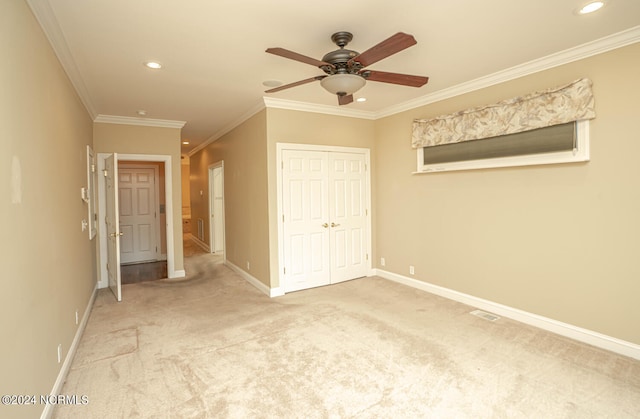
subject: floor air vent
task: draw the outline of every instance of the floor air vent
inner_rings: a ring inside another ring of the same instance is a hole
[[[197,218],[197,238],[202,241],[204,241],[204,223],[203,219],[199,218],[198,220]]]
[[[480,317],[486,320],[493,321],[500,319],[500,317],[496,315],[486,312],[479,310],[475,310],[469,313],[471,314]]]

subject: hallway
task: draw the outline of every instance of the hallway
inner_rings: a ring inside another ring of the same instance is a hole
[[[145,282],[163,279],[167,279],[167,260],[141,263],[121,264],[121,280],[123,285]],[[196,245],[190,237],[190,233],[185,233],[183,236],[184,256],[185,258],[201,254],[207,254],[202,248]],[[211,255],[218,258],[223,256]]]
[[[161,260],[156,262],[134,263],[120,265],[121,276],[122,280],[122,285],[133,284],[140,282],[154,281],[162,279],[167,279],[167,260]],[[198,255],[207,254],[202,248],[194,243],[189,233],[183,234],[184,257],[186,258]],[[222,260],[222,255],[211,255],[215,258]]]

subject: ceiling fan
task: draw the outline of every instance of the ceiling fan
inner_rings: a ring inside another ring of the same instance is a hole
[[[265,93],[272,93],[316,81],[320,81],[322,86],[331,93],[337,95],[339,105],[345,105],[353,102],[353,94],[365,85],[367,80],[416,87],[420,87],[428,82],[428,77],[419,76],[370,70],[364,68],[416,44],[415,38],[411,35],[399,32],[362,53],[346,49],[344,48],[353,38],[352,33],[342,31],[333,34],[330,39],[340,48],[327,54],[319,60],[281,48],[268,48],[265,52],[319,67],[326,74],[284,85],[265,91]]]

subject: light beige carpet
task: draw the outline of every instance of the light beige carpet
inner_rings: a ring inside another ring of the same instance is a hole
[[[122,303],[116,303],[108,290],[100,291],[62,394],[88,395],[89,404],[82,406],[59,406],[53,416],[60,418],[290,418],[417,418],[640,418],[640,362],[581,344],[504,318],[493,323],[469,314],[473,308],[378,278],[366,278],[269,299],[211,256],[192,251],[186,265],[191,277],[179,282],[159,281],[124,286]]]

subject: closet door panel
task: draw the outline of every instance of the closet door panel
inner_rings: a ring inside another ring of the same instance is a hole
[[[331,257],[331,284],[365,276],[367,273],[366,250],[364,246],[367,221],[365,209],[366,174],[365,165],[365,158],[364,154],[329,152],[329,183],[331,231],[330,239]]]
[[[285,293],[329,284],[331,271],[330,266],[328,182],[328,156],[326,152],[284,150],[282,156],[283,166],[282,179],[284,251],[284,283]]]

